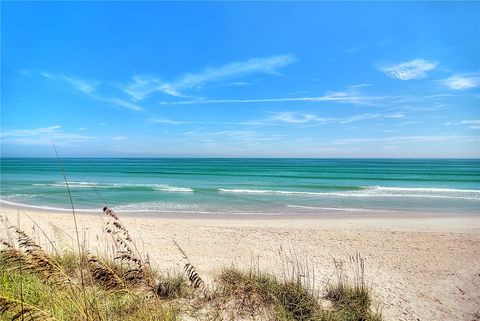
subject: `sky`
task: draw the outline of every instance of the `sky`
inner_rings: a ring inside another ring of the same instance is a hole
[[[2,157],[55,157],[53,143],[62,157],[293,157],[480,158],[480,2],[130,2],[11,2],[1,1],[1,153]]]

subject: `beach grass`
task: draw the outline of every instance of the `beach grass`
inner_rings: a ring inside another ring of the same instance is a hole
[[[104,231],[110,242],[110,254],[91,254],[82,243],[82,254],[73,250],[57,248],[55,239],[40,243],[41,235],[30,235],[4,219],[0,237],[2,242],[0,253],[0,320],[193,320],[272,320],[379,321],[382,317],[372,309],[371,294],[364,278],[364,262],[359,254],[352,256],[350,264],[354,269],[353,278],[348,278],[342,264],[336,264],[338,278],[323,288],[315,287],[314,275],[308,266],[296,267],[294,273],[287,270],[281,276],[255,268],[243,270],[234,267],[226,268],[211,282],[207,283],[190,260],[185,251],[175,242],[179,252],[179,260],[184,266],[184,273],[172,273],[168,271],[157,271],[150,266],[147,253],[139,251],[133,238],[118,216],[111,209],[103,208],[108,219]]]

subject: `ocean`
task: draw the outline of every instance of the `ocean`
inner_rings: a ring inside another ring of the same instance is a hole
[[[76,209],[99,212],[105,204],[120,212],[185,213],[263,214],[271,215],[280,214],[350,213],[398,211],[455,214],[480,214],[480,160],[440,159],[215,159],[159,158],[154,159],[138,158],[67,158],[62,161]],[[46,158],[1,158],[0,197],[2,203],[49,209],[70,209],[70,202],[58,160]]]

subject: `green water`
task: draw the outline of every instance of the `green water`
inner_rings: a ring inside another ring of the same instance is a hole
[[[347,159],[108,159],[84,158],[80,159],[64,159],[63,164],[76,208],[98,211],[105,203],[118,211],[135,212],[179,212],[240,214],[245,213],[257,213],[274,214],[283,213],[354,212],[382,210],[400,210],[451,213],[478,213],[480,208],[480,160],[439,160]],[[15,158],[2,158],[1,163],[1,201],[5,204],[18,204],[46,208],[69,208],[69,201],[59,164],[56,159]]]

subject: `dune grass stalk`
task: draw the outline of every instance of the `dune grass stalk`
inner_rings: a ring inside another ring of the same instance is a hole
[[[82,244],[80,241],[79,231],[75,209],[72,195],[61,159],[60,158],[57,149],[53,143],[53,148],[55,152],[57,160],[59,164],[62,175],[65,182],[66,187],[71,207],[74,222],[76,239],[77,246],[80,263],[80,277],[81,285],[83,296],[85,315],[87,321],[90,320],[88,310],[88,304],[85,287],[84,268],[84,255],[83,257],[84,252],[82,248]]]

